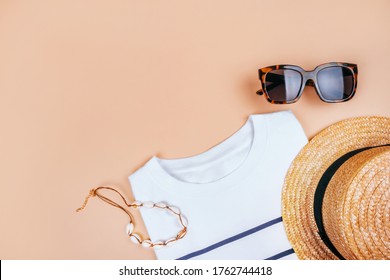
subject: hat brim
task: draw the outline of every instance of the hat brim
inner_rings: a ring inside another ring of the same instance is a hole
[[[322,176],[328,167],[339,158],[347,153],[362,148],[384,145],[390,143],[390,118],[371,116],[369,117],[358,117],[344,120],[334,124],[323,130],[310,140],[299,153],[292,163],[287,173],[284,184],[282,195],[282,213],[283,221],[288,238],[295,252],[300,259],[338,259],[323,242],[318,232],[318,229],[315,221],[313,208],[315,191]]]

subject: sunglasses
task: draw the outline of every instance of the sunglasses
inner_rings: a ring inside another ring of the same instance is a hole
[[[259,77],[262,85],[262,89],[256,92],[259,96],[263,94],[270,103],[277,104],[287,104],[296,102],[302,94],[303,90],[306,85],[314,87],[318,95],[322,101],[330,103],[344,102],[350,99],[354,96],[356,90],[358,69],[356,64],[333,62],[322,64],[311,71],[306,71],[299,66],[291,65],[279,65],[271,66],[259,69]]]

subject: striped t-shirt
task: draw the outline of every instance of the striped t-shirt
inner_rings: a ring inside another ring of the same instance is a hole
[[[303,146],[308,142],[301,126],[290,110],[275,113],[251,115],[246,122],[239,130],[222,142],[202,153],[195,156],[176,159],[161,159],[153,156],[148,162],[129,177],[135,198],[140,201],[164,202],[179,208],[188,221],[188,231],[186,236],[171,247],[164,247],[155,251],[158,259],[249,259],[253,260],[270,259],[297,259],[286,236],[281,217],[281,192],[285,175],[290,164]],[[176,235],[180,228],[178,221],[165,211],[141,208],[141,213],[149,235],[152,241],[164,240]]]

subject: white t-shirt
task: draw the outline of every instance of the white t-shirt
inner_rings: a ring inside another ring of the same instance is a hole
[[[129,177],[135,198],[140,201],[164,202],[179,208],[188,221],[188,231],[186,236],[171,247],[156,249],[157,259],[250,259],[254,260],[267,259],[297,259],[287,239],[281,219],[281,192],[285,175],[293,159],[307,142],[303,129],[290,110],[275,113],[251,115],[243,126],[229,138],[199,155],[177,159],[161,159],[153,156],[148,162]],[[180,224],[173,216],[162,210],[140,208],[141,213],[150,237],[152,241],[165,240],[175,236],[180,229]]]

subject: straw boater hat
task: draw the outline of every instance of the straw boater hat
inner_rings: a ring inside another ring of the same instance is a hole
[[[315,136],[300,152],[291,165],[285,180],[282,199],[282,216],[287,235],[299,259],[390,259],[390,118],[382,117],[356,117],[339,122],[325,129]]]

